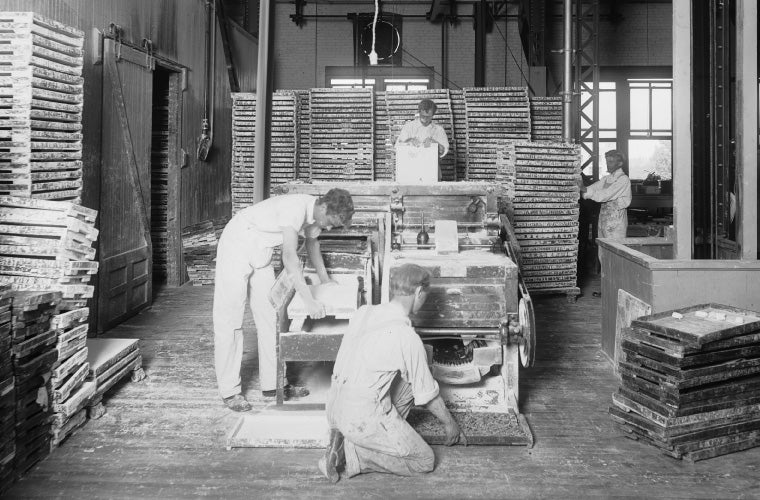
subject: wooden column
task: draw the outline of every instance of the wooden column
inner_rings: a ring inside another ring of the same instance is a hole
[[[693,238],[692,217],[692,133],[691,125],[692,115],[691,47],[692,43],[692,11],[691,0],[673,0],[673,175],[673,183],[674,189],[673,208],[675,232],[674,259],[691,259]]]
[[[758,75],[757,62],[758,10],[756,0],[737,0],[736,20],[737,28],[737,74],[736,127],[737,133],[736,156],[736,169],[738,210],[736,215],[739,223],[737,237],[740,248],[740,259],[745,260],[757,260],[758,244],[758,224],[757,220],[758,200],[758,157],[757,152],[758,130]]]
[[[271,98],[269,71],[270,39],[270,0],[260,0],[259,10],[258,59],[256,81],[256,100],[255,139],[254,146],[255,150],[254,179],[254,204],[263,200],[267,191],[267,147],[269,131],[268,122]]]

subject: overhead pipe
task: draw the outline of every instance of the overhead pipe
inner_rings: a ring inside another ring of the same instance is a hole
[[[572,109],[572,89],[573,91],[572,79],[572,0],[564,0],[564,14],[563,18],[564,34],[563,54],[564,56],[564,76],[562,96],[563,98],[563,142],[570,143],[574,142],[574,135],[571,129]]]

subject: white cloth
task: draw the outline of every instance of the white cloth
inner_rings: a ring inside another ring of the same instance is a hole
[[[612,173],[586,188],[586,192],[582,196],[586,199],[590,199],[602,203],[599,218],[599,237],[615,239],[622,239],[626,237],[627,225],[627,208],[630,204],[632,199],[631,183],[629,178],[620,167]]]
[[[272,390],[276,388],[276,313],[268,299],[268,295],[274,283],[274,271],[270,263],[273,248],[282,244],[282,229],[289,226],[308,237],[317,237],[322,230],[314,223],[313,214],[316,197],[296,194],[271,198],[242,210],[231,219],[221,235],[217,248],[213,310],[215,368],[220,395],[225,398],[242,392],[240,373],[243,350],[242,324],[247,300],[250,306],[257,331],[260,390]]]
[[[413,138],[415,138],[421,142],[430,137],[435,142],[443,146],[443,152],[440,157],[444,157],[449,152],[449,142],[445,131],[442,126],[432,122],[427,126],[424,126],[418,118],[408,122],[403,126],[395,144],[396,146]]]

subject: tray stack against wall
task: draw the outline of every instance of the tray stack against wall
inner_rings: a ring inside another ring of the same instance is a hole
[[[168,261],[168,187],[169,165],[169,99],[168,88],[163,91],[153,91],[153,99],[151,155],[151,183],[150,187],[151,195],[150,216],[152,251],[153,279],[165,281],[167,277]]]
[[[269,181],[270,192],[276,186],[295,179],[298,159],[299,144],[298,121],[298,99],[293,91],[278,91],[272,94],[272,116],[270,134]]]
[[[531,141],[556,142],[560,142],[563,140],[562,133],[562,101],[560,97],[530,97],[531,124]]]
[[[216,252],[219,238],[228,220],[227,218],[205,221],[185,228],[182,232],[182,242],[184,259],[189,279],[194,286],[199,286],[213,284],[215,276],[215,264]]]
[[[391,134],[390,123],[386,100],[386,91],[375,91],[374,109],[375,119],[374,142],[375,153],[374,157],[375,167],[375,180],[381,180],[390,181],[394,180],[395,162],[393,153],[394,149]]]
[[[297,123],[298,144],[297,155],[297,168],[296,170],[297,178],[301,180],[306,180],[310,179],[310,166],[309,155],[311,140],[311,120],[309,104],[309,92],[304,90],[295,91],[298,118]]]
[[[498,88],[464,88],[466,112],[467,142],[467,158],[466,181],[493,180],[496,173],[495,160],[497,147],[501,140],[529,141],[531,136],[530,107],[527,88],[522,87],[502,87]]]
[[[82,126],[83,80],[82,75],[84,33],[31,12],[0,12],[0,194],[47,199],[80,200],[82,184]]]
[[[311,89],[310,94],[311,136],[310,153],[311,180],[345,181],[374,180],[374,97],[372,89]]]
[[[0,285],[0,495],[4,493],[5,488],[12,481],[13,469],[13,460],[15,456],[15,386],[12,359],[11,312],[12,302],[10,285]]]
[[[454,136],[453,114],[449,89],[429,89],[422,91],[387,91],[385,96],[386,100],[387,116],[389,121],[391,154],[392,162],[395,167],[395,153],[394,144],[399,135],[404,124],[415,119],[418,113],[418,106],[420,101],[426,98],[431,99],[437,107],[433,122],[443,127],[449,140],[449,151],[446,156],[440,159],[440,164],[442,180],[449,181],[455,180],[456,170],[456,142]]]
[[[85,405],[93,393],[94,385],[84,383],[89,371],[87,360],[88,353],[86,345],[88,332],[89,308],[85,307],[60,313],[52,317],[51,328],[56,335],[57,360],[53,366],[52,374],[47,383],[48,397],[52,405],[53,413],[51,421],[51,447],[56,447],[85,423],[86,415]]]
[[[521,273],[530,292],[564,292],[572,294],[578,294],[577,283],[578,219],[579,213],[578,205],[579,191],[576,181],[580,171],[580,152],[576,146],[559,143],[542,143],[520,142],[512,145],[515,170],[515,188],[513,224],[516,236],[521,246]]]
[[[256,93],[232,93],[233,106],[232,111],[232,166],[231,179],[232,211],[233,215],[243,208],[253,204],[254,197],[255,131]]]
[[[93,296],[94,286],[89,284],[93,275],[97,273],[98,262],[94,260],[98,230],[94,227],[97,211],[77,205],[72,202],[0,196],[0,284],[10,284],[14,290],[56,290],[61,292],[63,297],[62,307],[66,310],[85,307],[88,299]]]
[[[467,154],[468,150],[467,143],[467,118],[464,91],[460,90],[450,90],[451,105],[454,130],[454,135],[449,140],[456,144],[456,180],[464,180],[466,177],[467,163]]]
[[[12,303],[12,345],[16,408],[15,423],[16,443],[14,473],[20,476],[50,452],[50,427],[51,406],[47,396],[46,384],[51,375],[53,365],[57,362],[56,332],[51,329],[51,318],[58,313],[61,297],[60,292],[14,292]]]
[[[669,456],[696,461],[760,446],[760,313],[716,304],[705,304],[639,318],[623,331],[622,346],[624,358],[618,363],[622,381],[609,410],[612,417],[630,436],[650,444]]]

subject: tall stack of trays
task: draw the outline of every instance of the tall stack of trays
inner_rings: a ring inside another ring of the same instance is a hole
[[[4,487],[10,484],[13,472],[13,460],[15,456],[15,388],[12,359],[11,314],[11,291],[9,285],[0,285],[0,494],[4,493]]]

